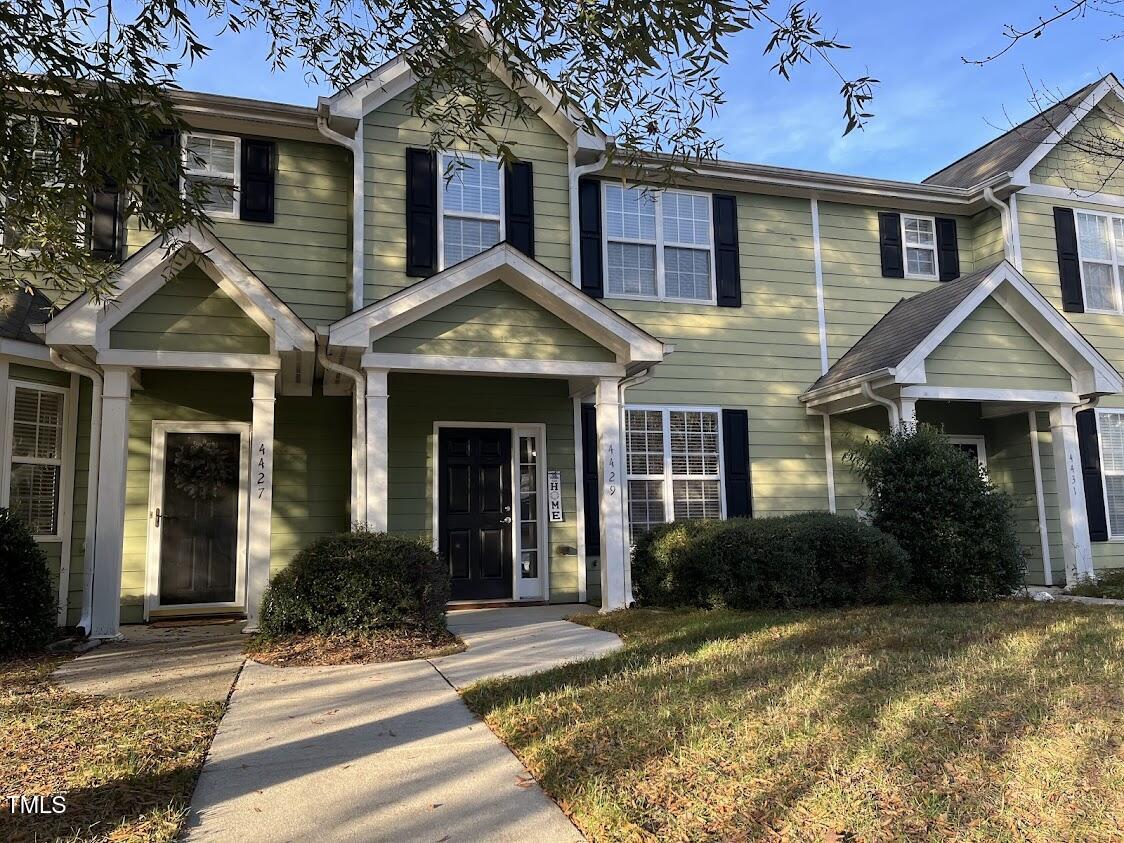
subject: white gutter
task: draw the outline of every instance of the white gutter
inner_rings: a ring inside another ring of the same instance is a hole
[[[898,406],[895,402],[882,396],[877,395],[872,388],[868,380],[861,383],[861,391],[864,396],[875,403],[885,406],[888,410],[891,432],[897,429],[900,423],[900,416]]]
[[[352,449],[352,479],[353,477],[351,521],[355,524],[364,524],[367,520],[366,493],[367,495],[366,466],[367,437],[366,432],[366,379],[362,372],[333,361],[326,356],[326,338],[324,343],[317,342],[317,358],[324,369],[352,379],[354,386],[354,427]]]
[[[363,120],[359,120],[354,139],[350,138],[330,128],[326,109],[321,109],[321,113],[317,116],[316,125],[320,134],[329,140],[351,151],[353,162],[352,252],[352,263],[350,289],[351,299],[351,313],[364,307],[364,256],[365,247],[364,214],[365,196],[363,146]]]
[[[570,228],[571,250],[571,283],[580,288],[581,284],[580,273],[580,233],[578,184],[581,177],[601,170],[608,164],[608,154],[604,152],[592,163],[580,166],[574,164],[574,152],[571,151],[570,158],[571,162],[570,171]]]
[[[78,625],[88,634],[92,627],[92,601],[95,567],[93,558],[96,540],[96,528],[98,500],[98,481],[100,466],[100,449],[103,381],[101,375],[96,369],[84,367],[64,360],[55,349],[50,349],[50,358],[53,364],[63,370],[89,378],[92,382],[88,472],[83,563],[84,567],[83,578],[84,583],[81,616]]]

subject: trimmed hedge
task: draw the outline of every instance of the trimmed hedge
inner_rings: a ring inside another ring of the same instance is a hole
[[[833,607],[894,602],[905,598],[911,569],[904,551],[891,537],[852,518],[819,512],[771,518],[673,522],[643,535],[636,543],[633,561],[633,585],[641,604],[663,606],[727,607],[737,609],[817,607]]]
[[[337,534],[315,541],[300,551],[289,566],[274,577],[262,602],[260,630],[267,637],[289,634],[369,632],[379,629],[443,629],[445,611],[450,591],[449,574],[431,548],[418,541],[364,531]]]
[[[56,605],[48,569],[48,561],[24,522],[6,510],[0,510],[0,582],[4,583],[0,591],[0,656],[28,653],[44,648],[56,634]]]

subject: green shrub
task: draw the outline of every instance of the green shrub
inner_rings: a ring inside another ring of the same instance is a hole
[[[1101,598],[1118,599],[1124,599],[1124,568],[1116,568],[1097,572],[1095,579],[1086,579],[1078,583],[1069,591],[1075,595]]]
[[[450,587],[448,573],[432,549],[418,541],[364,531],[337,534],[315,541],[300,551],[289,566],[274,577],[263,600],[260,627],[264,637],[313,632],[328,634],[371,631],[388,628],[419,629],[444,628],[444,615]]]
[[[892,538],[852,518],[822,513],[809,513],[783,517],[699,522],[680,521],[657,529],[637,540],[633,563],[633,583],[639,599],[644,605],[722,607],[740,609],[814,607],[829,607],[890,602],[904,597],[910,569],[904,553]]]
[[[896,538],[908,555],[912,568],[912,586],[919,598],[932,601],[974,601],[991,599],[1014,592],[1023,582],[1025,563],[1016,533],[1012,498],[992,484],[986,473],[946,440],[940,431],[922,423],[914,427],[903,427],[877,440],[870,440],[845,455],[870,490],[869,509],[873,524]]]
[[[7,510],[0,510],[0,586],[0,656],[27,653],[43,648],[51,641],[56,631],[56,611],[55,598],[49,576],[47,559],[25,524]]]

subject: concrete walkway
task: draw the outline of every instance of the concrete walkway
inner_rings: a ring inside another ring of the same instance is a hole
[[[242,623],[217,624],[168,627],[150,626],[122,626],[123,641],[105,644],[61,665],[51,677],[62,687],[79,693],[140,698],[161,697],[192,701],[225,701],[245,657],[241,654],[246,639],[241,633]]]
[[[583,837],[501,741],[467,709],[454,689],[486,676],[543,670],[563,662],[595,656],[622,646],[615,636],[561,621],[581,607],[552,606],[450,613],[450,625],[470,646],[467,652],[435,660],[322,668],[277,668],[246,662],[193,795],[187,841],[391,840],[396,841],[577,841]]]

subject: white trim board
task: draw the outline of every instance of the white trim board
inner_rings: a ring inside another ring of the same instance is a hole
[[[161,610],[244,609],[247,571],[250,460],[251,424],[247,422],[217,422],[154,420],[151,429],[149,495],[147,502],[146,533],[144,620],[149,620],[153,612]],[[164,464],[166,456],[166,437],[167,433],[237,433],[240,437],[238,504],[238,525],[236,543],[236,584],[234,601],[221,603],[160,605],[159,598],[160,547],[160,533],[154,525],[154,514],[157,506],[163,506]]]

